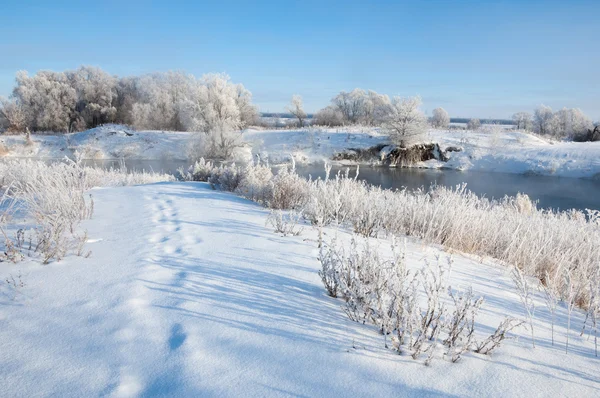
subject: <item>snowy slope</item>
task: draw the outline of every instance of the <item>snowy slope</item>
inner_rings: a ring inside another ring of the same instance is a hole
[[[444,167],[463,170],[470,170],[513,173],[530,173],[568,177],[600,177],[600,142],[586,143],[548,141],[533,135],[515,131],[502,131],[499,135],[487,132],[469,132],[433,130],[429,132],[431,141],[440,143],[442,147],[455,146],[463,147],[464,151],[450,154],[451,160],[446,163],[431,161],[422,166],[427,167]]]
[[[89,130],[76,133],[56,135],[32,135],[32,145],[26,145],[24,136],[0,136],[0,143],[9,149],[8,157],[45,158],[61,158],[65,156],[73,157],[76,151],[80,153],[84,159],[144,159],[148,160],[187,159],[187,149],[190,133],[154,131],[148,131],[138,132],[119,125],[105,125]]]
[[[468,354],[457,365],[438,358],[430,367],[384,348],[382,337],[371,327],[350,322],[340,308],[341,302],[327,296],[317,274],[315,232],[307,228],[301,237],[280,237],[265,225],[266,209],[227,193],[213,191],[203,183],[167,183],[143,186],[92,190],[96,206],[93,220],[85,222],[93,255],[88,259],[73,257],[43,267],[37,263],[3,264],[2,276],[22,274],[26,286],[15,294],[3,283],[0,303],[0,396],[387,396],[597,396],[600,392],[600,364],[593,356],[593,343],[572,334],[570,354],[563,353],[565,309],[556,331],[559,346],[550,347],[548,316],[539,297],[536,324],[537,348],[532,349],[525,330],[519,330],[520,339],[506,342],[492,357]],[[457,256],[451,280],[453,287],[470,285],[486,298],[477,329],[482,337],[492,332],[505,314],[523,315],[504,268]],[[431,258],[439,251],[410,242],[407,257],[411,266],[419,266],[425,257]],[[581,326],[582,316],[576,313],[573,323],[575,329]]]

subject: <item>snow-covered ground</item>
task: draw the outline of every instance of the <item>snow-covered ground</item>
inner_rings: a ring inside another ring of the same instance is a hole
[[[433,160],[416,164],[415,167],[430,168],[448,168],[466,171],[470,170],[521,174],[526,173],[565,177],[591,178],[600,176],[600,142],[589,143],[559,142],[547,140],[531,134],[500,127],[495,133],[490,131],[430,130],[425,140],[438,143],[443,150],[451,146],[463,148],[461,152],[451,152],[449,162],[444,162]],[[252,152],[268,159],[273,163],[289,161],[293,155],[296,162],[305,163],[324,162],[330,160],[333,155],[350,148],[366,148],[380,144],[389,143],[388,138],[376,129],[363,128],[341,129],[331,129],[309,128],[310,129],[288,131],[252,130],[245,133],[245,140],[252,145]]]
[[[559,142],[547,140],[534,135],[516,131],[505,130],[497,133],[484,132],[450,131],[434,130],[429,132],[430,138],[433,142],[438,142],[442,148],[450,146],[458,146],[465,149],[461,152],[450,153],[451,160],[447,162],[428,161],[423,167],[444,167],[462,170],[471,170],[493,172],[516,173],[531,173],[545,175],[565,177],[590,178],[600,176],[600,142],[587,142],[583,143],[571,142]]]
[[[433,160],[414,165],[425,168],[450,168],[454,169],[512,173],[529,173],[565,177],[592,178],[600,176],[600,142],[590,143],[556,142],[543,139],[534,135],[502,128],[495,130],[489,127],[489,131],[429,130],[426,140],[439,143],[442,149],[452,146],[462,148],[463,152],[452,152],[450,161],[442,162]],[[183,160],[187,159],[191,133],[152,131],[133,131],[121,126],[106,125],[83,132],[63,135],[33,135],[33,145],[26,145],[24,136],[0,136],[0,146],[7,149],[6,157],[52,158],[73,157],[76,150],[88,159]],[[243,132],[244,145],[236,153],[236,160],[246,162],[257,156],[271,164],[288,163],[292,158],[299,164],[327,162],[336,154],[352,148],[367,148],[377,145],[389,143],[388,137],[374,128],[362,127],[327,128],[311,127],[297,130],[272,130],[250,129]]]
[[[109,159],[176,160],[186,159],[190,133],[154,131],[135,131],[119,125],[106,125],[78,133],[51,135],[38,135],[32,134],[32,145],[27,145],[24,135],[12,135],[0,136],[0,143],[8,149],[7,157],[32,158],[53,158],[74,157],[76,150],[85,159],[94,159],[98,160]]]
[[[165,183],[142,186],[94,189],[95,210],[93,219],[83,223],[89,234],[90,258],[73,257],[44,266],[34,262],[3,264],[1,277],[21,275],[25,286],[14,291],[3,283],[0,298],[0,396],[435,396],[597,396],[600,392],[600,364],[593,354],[593,341],[578,336],[583,316],[578,312],[574,315],[569,354],[564,353],[566,310],[559,307],[555,346],[551,347],[549,315],[540,296],[536,296],[536,348],[532,349],[527,330],[521,329],[491,357],[468,353],[456,365],[439,357],[429,366],[383,347],[383,338],[370,326],[350,322],[340,307],[342,302],[327,296],[318,276],[316,232],[307,227],[300,237],[281,237],[264,225],[268,210],[231,194],[211,190],[205,183]],[[478,337],[489,335],[506,315],[524,316],[506,269],[485,260],[456,256],[451,281],[453,287],[472,285],[475,293],[486,298],[476,326]],[[406,248],[409,266],[420,266],[424,258],[433,258],[440,251],[411,241]]]

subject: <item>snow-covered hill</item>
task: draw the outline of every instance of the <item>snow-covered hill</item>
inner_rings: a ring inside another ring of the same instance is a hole
[[[490,357],[469,353],[455,364],[439,357],[428,366],[384,347],[383,338],[373,327],[350,322],[340,307],[342,302],[327,296],[318,275],[316,232],[308,228],[300,237],[281,237],[265,226],[266,209],[228,193],[213,191],[204,183],[162,183],[144,186],[94,189],[95,211],[93,219],[83,223],[89,234],[90,258],[73,257],[45,266],[35,263],[3,264],[1,277],[21,276],[25,286],[16,290],[3,283],[0,305],[0,396],[437,396],[596,396],[600,391],[600,361],[593,357],[593,342],[572,333],[569,354],[564,353],[566,309],[559,308],[555,347],[551,346],[549,316],[540,296],[536,296],[536,349],[531,348],[528,331],[522,328]],[[505,315],[524,316],[506,269],[489,262],[456,255],[451,281],[453,287],[472,285],[475,293],[486,298],[475,328],[481,337],[490,334]],[[420,266],[425,258],[433,258],[440,250],[412,242],[406,247],[409,266]],[[582,314],[574,314],[573,329],[581,328]]]

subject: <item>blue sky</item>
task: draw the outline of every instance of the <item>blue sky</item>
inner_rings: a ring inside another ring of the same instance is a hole
[[[128,75],[175,69],[199,75],[209,72],[225,72],[248,88],[262,111],[283,111],[292,94],[302,94],[307,111],[314,111],[328,104],[331,97],[340,91],[359,87],[393,95],[422,95],[426,113],[439,106],[446,108],[452,116],[473,117],[510,117],[513,112],[532,109],[541,102],[554,107],[578,107],[596,120],[600,119],[600,33],[596,19],[600,13],[600,1],[535,0],[509,1],[311,1],[295,2],[273,1],[155,2],[115,1],[80,2],[3,0],[0,21],[0,95],[9,95],[16,71],[22,69],[33,73],[41,69],[59,70],[72,69],[82,64],[98,66],[113,74]]]

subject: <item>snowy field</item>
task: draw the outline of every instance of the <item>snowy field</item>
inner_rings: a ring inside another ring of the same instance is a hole
[[[463,152],[452,152],[448,162],[430,161],[416,164],[415,167],[514,173],[530,173],[553,176],[584,178],[597,178],[600,174],[600,142],[589,143],[559,142],[542,139],[537,136],[500,127],[496,131],[430,130],[424,140],[439,143],[442,149],[452,146],[462,148]],[[108,125],[78,133],[59,135],[32,135],[33,144],[27,145],[23,136],[0,136],[0,144],[7,148],[8,153],[3,157],[54,158],[73,157],[77,151],[85,159],[107,160],[112,159],[153,160],[187,160],[192,133],[152,131],[134,131],[118,125]],[[237,162],[247,162],[258,156],[272,165],[291,162],[292,157],[297,164],[321,163],[328,161],[336,154],[351,148],[367,148],[377,145],[389,143],[389,138],[377,129],[364,127],[324,128],[311,127],[297,130],[280,129],[276,130],[249,129],[244,131],[242,147],[234,152]]]
[[[577,310],[573,318],[569,353],[565,355],[566,309],[559,305],[555,347],[551,346],[549,317],[540,294],[536,294],[536,349],[532,348],[527,329],[521,328],[490,357],[468,352],[457,364],[437,357],[430,366],[384,347],[383,337],[371,326],[350,322],[341,308],[342,301],[328,297],[317,273],[317,232],[307,226],[300,237],[281,237],[265,224],[268,210],[228,193],[213,191],[205,183],[162,183],[144,186],[92,189],[95,205],[94,219],[82,222],[89,235],[90,258],[72,257],[44,266],[29,260],[18,264],[3,264],[2,277],[21,275],[25,286],[14,290],[3,284],[0,311],[0,396],[473,396],[596,396],[600,394],[600,366],[594,355],[593,340],[577,336],[584,318]],[[524,317],[523,309],[506,269],[486,259],[456,255],[450,282],[453,287],[471,287],[486,299],[476,323],[477,338],[489,335],[506,315]],[[418,267],[441,251],[412,241],[407,244],[407,261],[410,267]],[[335,233],[326,228],[327,237]],[[350,238],[341,233],[342,242]]]

